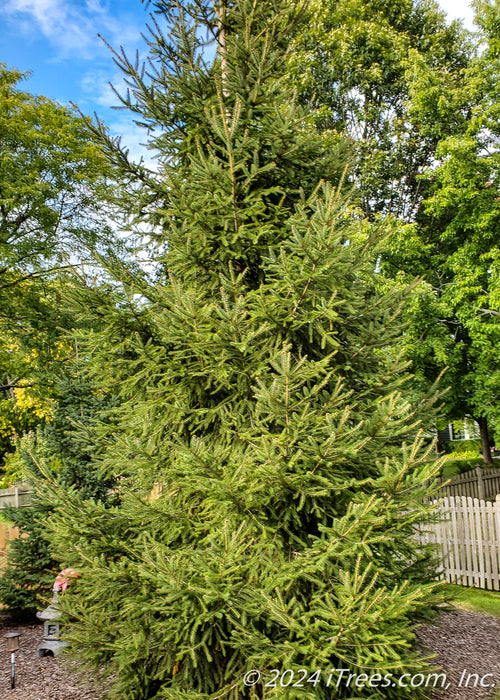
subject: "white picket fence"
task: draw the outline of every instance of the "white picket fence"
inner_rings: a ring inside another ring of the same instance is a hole
[[[437,543],[441,556],[441,568],[438,573],[439,577],[453,583],[495,590],[500,590],[500,494],[494,502],[482,500],[468,496],[451,496],[443,498],[437,505],[439,522],[422,525],[419,530],[418,539],[423,543]]]

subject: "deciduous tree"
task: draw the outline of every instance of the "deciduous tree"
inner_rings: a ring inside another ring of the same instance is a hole
[[[499,262],[498,227],[500,212],[498,181],[498,127],[499,97],[498,8],[496,4],[485,2],[477,5],[477,22],[482,28],[484,44],[483,49],[466,71],[460,84],[433,83],[427,71],[416,75],[412,97],[412,110],[419,115],[423,130],[433,131],[442,114],[468,114],[459,133],[443,132],[436,149],[436,160],[423,175],[430,183],[428,193],[414,226],[406,229],[403,235],[394,239],[387,259],[390,271],[404,270],[411,275],[420,274],[425,280],[421,294],[410,309],[411,324],[407,337],[409,353],[421,378],[432,379],[447,366],[446,382],[451,386],[444,406],[449,420],[470,415],[479,423],[485,462],[492,465],[487,421],[494,428],[499,425],[500,371],[498,345],[500,341]]]
[[[69,283],[62,278],[62,268],[69,268],[89,258],[89,250],[104,252],[110,247],[116,252],[119,246],[106,221],[108,212],[104,196],[110,171],[96,142],[84,131],[82,119],[74,112],[46,98],[32,95],[20,89],[19,84],[25,75],[0,64],[0,339],[0,450],[3,456],[13,435],[22,433],[49,416],[52,403],[52,388],[64,362],[71,354],[62,332],[72,326],[73,320],[62,304],[61,287]]]
[[[445,15],[436,2],[415,2],[411,0],[313,0],[308,6],[309,20],[295,37],[294,49],[289,58],[290,76],[302,100],[312,107],[315,126],[331,139],[335,134],[352,139],[354,154],[351,160],[351,175],[356,185],[357,200],[365,216],[373,218],[380,214],[390,214],[405,222],[414,220],[426,191],[426,182],[419,177],[434,160],[437,143],[443,136],[459,132],[467,113],[459,109],[433,109],[434,129],[422,128],[421,120],[412,110],[411,93],[416,67],[428,74],[428,100],[432,101],[443,95],[434,88],[443,83],[458,85],[473,53],[473,44],[469,35],[457,21],[447,24]]]

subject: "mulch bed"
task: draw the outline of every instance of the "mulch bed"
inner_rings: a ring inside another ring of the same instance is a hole
[[[0,621],[0,700],[102,700],[104,696],[92,683],[91,679],[84,680],[75,673],[75,664],[63,659],[50,656],[39,658],[37,654],[37,648],[43,638],[43,625],[39,624],[14,626],[7,621]],[[10,654],[6,650],[6,644],[3,638],[7,632],[20,632],[20,648],[16,655],[16,689],[11,689],[11,673]]]
[[[493,698],[496,688],[474,688],[472,679],[469,687],[459,687],[460,679],[465,669],[467,674],[478,674],[479,678],[491,673],[485,680],[488,684],[495,683],[500,691],[500,619],[493,617],[463,610],[454,609],[443,613],[431,624],[422,625],[418,630],[419,648],[437,654],[436,663],[446,671],[449,688],[432,696],[441,700],[471,700]],[[43,636],[43,626],[39,624],[16,627],[7,621],[0,619],[0,699],[5,700],[104,700],[104,695],[88,677],[84,679],[76,673],[76,665],[62,658],[38,657],[37,648]],[[10,689],[10,655],[6,650],[3,636],[10,631],[21,631],[20,649],[16,654],[16,689]]]
[[[420,647],[436,654],[435,663],[443,668],[451,687],[446,690],[432,696],[444,700],[475,700],[495,697],[495,693],[500,691],[500,618],[460,609],[454,609],[449,612],[441,613],[439,617],[430,624],[422,625],[417,632]],[[478,674],[478,681],[471,675],[468,688],[466,682],[469,674]],[[489,687],[480,688],[480,678],[484,685]]]

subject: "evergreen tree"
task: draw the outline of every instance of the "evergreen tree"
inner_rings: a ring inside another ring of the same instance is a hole
[[[30,508],[7,507],[3,513],[19,530],[20,537],[10,541],[7,554],[7,565],[0,578],[0,600],[3,606],[15,618],[32,618],[37,609],[45,608],[58,568],[58,563],[51,557],[48,539],[45,533],[46,527],[43,522],[49,517],[52,510],[49,506],[41,504],[35,500]]]
[[[125,700],[207,698],[248,698],[415,697],[416,688],[327,686],[316,670],[349,667],[356,673],[394,673],[423,668],[424,662],[411,649],[414,622],[434,601],[432,558],[413,539],[416,523],[428,514],[426,481],[436,472],[418,433],[432,420],[432,399],[416,402],[409,391],[409,374],[399,352],[401,308],[413,289],[394,287],[382,292],[374,271],[384,232],[357,220],[340,190],[341,161],[308,126],[307,117],[285,86],[284,68],[289,37],[302,19],[279,1],[211,3],[199,0],[179,5],[157,1],[158,22],[151,35],[151,65],[147,72],[117,56],[132,88],[125,101],[157,135],[150,143],[162,153],[157,174],[132,164],[98,124],[107,152],[133,186],[138,218],[145,215],[156,226],[158,281],[154,286],[122,267],[113,300],[95,294],[93,306],[106,322],[105,329],[86,338],[96,374],[106,386],[120,385],[122,401],[102,467],[116,480],[117,506],[86,499],[75,490],[49,486],[55,502],[53,545],[60,560],[82,574],[61,604],[71,622],[68,637],[80,658],[112,675],[110,697]],[[293,668],[297,682],[305,668],[310,681],[297,688],[265,685],[273,668]],[[262,682],[245,688],[243,674],[253,668],[262,670]],[[204,31],[218,47],[212,62]],[[169,36],[161,31],[162,15],[169,19]]]
[[[38,488],[30,508],[7,508],[4,515],[20,529],[20,537],[10,542],[8,552],[7,567],[0,577],[0,602],[15,616],[28,616],[47,604],[56,573],[61,567],[52,556],[48,531],[55,508],[46,494],[46,478],[54,480],[65,490],[71,487],[77,490],[83,498],[108,502],[111,484],[110,478],[103,478],[96,463],[99,450],[99,435],[95,433],[97,425],[101,430],[115,402],[114,395],[96,390],[85,375],[83,366],[78,372],[78,362],[73,362],[73,375],[68,372],[57,384],[58,400],[51,423],[38,427],[35,433],[27,434],[18,441],[17,449],[11,460],[19,463],[18,468],[25,478],[37,481]],[[40,480],[40,469],[41,465],[45,473]]]

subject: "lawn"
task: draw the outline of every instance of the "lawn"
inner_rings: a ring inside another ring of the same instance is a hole
[[[491,591],[482,589],[449,584],[445,586],[445,593],[450,604],[463,609],[475,611],[500,617],[500,591]]]

